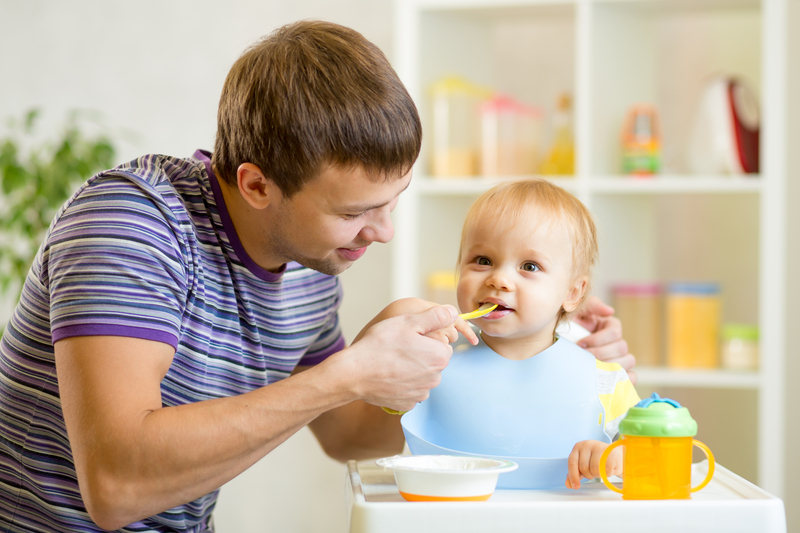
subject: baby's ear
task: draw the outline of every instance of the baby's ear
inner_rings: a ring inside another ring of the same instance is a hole
[[[584,295],[588,286],[588,279],[585,277],[581,277],[576,280],[571,287],[561,307],[568,313],[571,313],[577,309],[584,299]]]

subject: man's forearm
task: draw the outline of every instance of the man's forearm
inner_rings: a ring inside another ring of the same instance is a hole
[[[109,396],[103,385],[86,383],[99,380],[99,375],[80,364],[70,370],[70,364],[64,363],[59,370],[65,414],[82,496],[93,520],[105,529],[115,529],[195,499],[216,489],[246,469],[323,412],[350,402],[353,398],[346,385],[348,379],[335,364],[322,364],[302,374],[242,395],[173,407],[155,407],[151,398],[147,397],[149,407],[136,410],[129,405],[143,397],[130,390]],[[128,368],[134,381],[141,381],[140,387],[152,387],[135,368]],[[110,376],[125,371],[112,366]],[[118,383],[120,389],[137,387]],[[63,358],[76,363],[80,358]]]

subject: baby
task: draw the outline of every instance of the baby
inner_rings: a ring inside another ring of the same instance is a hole
[[[511,380],[519,376],[518,387],[511,383],[499,393],[508,401],[524,402],[529,411],[525,416],[525,424],[504,424],[497,421],[497,409],[487,411],[485,416],[447,417],[447,424],[466,424],[472,426],[442,428],[443,432],[454,435],[471,434],[483,454],[513,455],[506,446],[532,447],[538,453],[569,453],[566,487],[579,489],[582,478],[599,478],[599,459],[605,449],[617,436],[619,422],[629,408],[640,400],[624,369],[615,363],[605,363],[558,335],[555,328],[566,323],[586,299],[590,289],[591,272],[598,255],[597,231],[591,214],[577,198],[547,180],[535,178],[503,183],[486,192],[473,204],[464,223],[458,261],[457,301],[462,311],[475,309],[488,302],[498,307],[488,315],[472,321],[480,330],[478,346],[462,345],[442,374],[442,384],[430,393],[433,402],[437,395],[463,394],[458,403],[479,393],[480,383],[505,374],[491,374],[497,369],[510,366]],[[481,366],[473,387],[464,387],[462,367],[478,360]],[[622,459],[619,447],[610,454],[607,464],[608,475],[621,475]],[[469,358],[469,352],[481,350],[480,357]],[[497,392],[490,402],[499,402]]]

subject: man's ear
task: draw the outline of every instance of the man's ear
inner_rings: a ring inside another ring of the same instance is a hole
[[[574,282],[561,306],[567,313],[571,313],[576,310],[582,301],[583,297],[588,285],[588,281],[586,277],[581,277]]]
[[[264,209],[270,205],[276,203],[281,197],[280,190],[272,180],[265,176],[259,167],[251,163],[241,163],[237,169],[237,183],[239,192],[247,203],[256,210]]]

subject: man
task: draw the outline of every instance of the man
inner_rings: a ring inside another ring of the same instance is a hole
[[[336,317],[342,294],[336,275],[350,266],[373,242],[388,242],[393,236],[390,214],[408,183],[420,148],[421,127],[415,106],[382,53],[355,31],[326,22],[300,22],[280,29],[245,52],[228,73],[220,103],[214,155],[200,151],[186,159],[151,154],[90,178],[59,212],[37,256],[0,347],[0,525],[4,531],[210,531],[217,489],[308,424],[329,456],[342,460],[399,453],[404,443],[398,419],[383,412],[379,406],[405,411],[426,398],[449,359],[457,333],[475,337],[453,308],[412,301],[419,313],[372,321],[347,348]],[[596,301],[587,319],[603,322],[587,340],[601,357],[626,356],[619,323]]]

